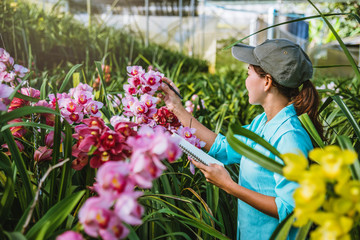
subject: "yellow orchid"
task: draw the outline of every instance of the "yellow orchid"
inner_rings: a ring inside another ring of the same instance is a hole
[[[313,150],[309,153],[309,157],[320,164],[325,175],[328,179],[333,180],[341,178],[341,177],[348,168],[347,165],[351,164],[357,159],[357,155],[354,151],[348,150],[343,150],[339,148],[341,147],[335,146],[327,146],[323,149],[318,148]]]
[[[302,174],[306,169],[308,166],[308,161],[303,154],[300,154],[289,153],[281,155],[283,160],[285,164],[285,166],[283,169],[284,176],[288,179],[293,181],[297,181],[301,178]]]
[[[351,229],[353,225],[353,219],[340,215],[330,212],[317,212],[311,216],[311,220],[312,220],[317,224],[320,226],[311,234],[311,239],[339,239],[346,236]]]
[[[336,192],[341,195],[341,196],[354,202],[355,203],[360,202],[360,181],[352,180],[345,183],[335,187]]]

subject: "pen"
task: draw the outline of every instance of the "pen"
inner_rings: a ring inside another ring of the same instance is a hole
[[[167,84],[170,89],[181,99],[183,99],[183,98],[180,94],[180,93],[175,90],[170,84],[164,81],[162,81],[166,84]]]

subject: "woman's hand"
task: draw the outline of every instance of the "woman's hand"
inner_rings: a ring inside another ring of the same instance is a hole
[[[228,189],[227,188],[233,181],[226,169],[224,167],[217,164],[211,164],[208,166],[194,160],[190,161],[198,168],[201,170],[205,177],[207,182],[209,182],[222,189],[226,191],[227,193]]]
[[[164,93],[165,94],[159,93],[157,96],[160,98],[165,102],[166,106],[170,111],[176,113],[173,111],[185,109],[184,108],[180,98],[164,83],[163,82],[160,86],[160,88]],[[173,82],[169,79],[163,76],[162,81],[165,82],[170,85],[178,92],[180,92],[179,90]]]

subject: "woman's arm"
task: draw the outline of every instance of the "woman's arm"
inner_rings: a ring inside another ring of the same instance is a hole
[[[197,129],[195,134],[200,140],[205,142],[206,144],[204,148],[209,151],[216,138],[217,134],[216,134],[206,127],[193,117],[191,113],[187,112],[182,103],[180,99],[166,84],[162,84],[160,88],[164,93],[158,95],[165,103],[168,109],[175,114],[184,127],[189,127],[193,128]],[[179,92],[178,88],[175,85],[172,81],[166,78],[161,79],[169,84]]]
[[[258,210],[270,216],[279,219],[278,213],[277,206],[275,202],[275,197],[264,195],[248,189],[241,186],[232,180],[229,174],[224,167],[216,164],[211,164],[209,167],[203,164],[195,161],[191,162],[202,171],[207,181],[217,186],[225,191],[230,194],[234,196]]]

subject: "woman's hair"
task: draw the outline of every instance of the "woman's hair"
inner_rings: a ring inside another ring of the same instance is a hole
[[[304,113],[307,113],[319,134],[323,140],[325,140],[323,134],[323,128],[318,118],[319,116],[318,112],[319,102],[319,97],[318,93],[316,89],[309,79],[302,84],[302,88],[299,92],[299,88],[293,88],[285,87],[277,83],[273,78],[272,85],[277,88],[280,93],[285,96],[290,100],[290,103],[293,103],[298,116]],[[259,66],[253,65],[255,72],[260,76],[264,78],[267,73]]]

